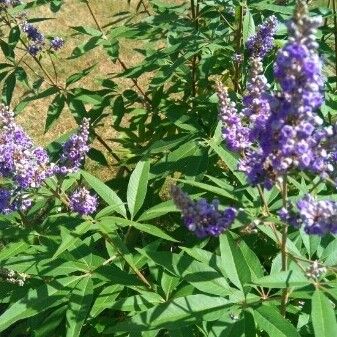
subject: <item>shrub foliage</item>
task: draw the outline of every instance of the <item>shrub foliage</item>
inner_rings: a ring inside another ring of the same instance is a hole
[[[36,10],[49,6],[56,18],[68,4],[63,0],[0,0],[1,44],[0,80],[2,93],[0,115],[0,336],[60,337],[95,336],[148,337],[162,336],[253,337],[332,337],[337,331],[336,241],[336,126],[336,8],[311,4],[309,13],[304,2],[214,0],[169,1],[165,0],[128,0],[129,10],[112,15],[109,24],[103,23],[93,9],[93,0],[78,0],[78,5],[86,9],[93,25],[69,26],[67,37],[40,29],[39,24],[51,18],[35,16]],[[54,140],[44,148],[37,146],[15,118],[37,103],[41,110],[46,107],[45,132],[62,123],[64,111],[70,111],[79,128]],[[121,68],[119,73],[101,73],[98,63],[83,66],[83,60],[96,51]],[[92,173],[92,160],[102,168],[110,165],[113,157],[117,175],[109,182]],[[102,129],[109,119],[117,136],[108,140]],[[138,55],[137,62],[130,63],[123,50],[126,44]],[[66,68],[68,73],[60,75],[59,66],[70,62],[79,66]],[[68,56],[65,47],[71,39],[78,42]],[[317,31],[319,17],[324,18]]]

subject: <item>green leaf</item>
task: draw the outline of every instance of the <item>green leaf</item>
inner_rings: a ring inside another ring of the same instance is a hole
[[[117,285],[104,286],[103,290],[98,294],[96,299],[91,309],[90,313],[90,317],[97,317],[101,312],[107,308],[111,308],[119,294],[124,288],[124,286],[116,284]]]
[[[286,319],[281,315],[277,309],[271,306],[263,305],[258,308],[254,310],[253,314],[256,322],[259,327],[267,333],[271,337],[300,337],[300,336],[295,327]]]
[[[12,243],[7,244],[0,252],[0,261],[2,261],[15,256],[21,253],[26,251],[30,246],[31,245],[27,242],[21,241],[20,242]]]
[[[88,315],[90,306],[92,301],[93,293],[93,282],[90,277],[86,277],[81,279],[73,290],[70,296],[69,302],[69,307],[66,313],[66,337],[79,337],[81,333],[82,328]]]
[[[52,311],[43,321],[39,322],[40,324],[34,330],[34,337],[44,337],[52,335],[55,330],[63,320],[64,318],[64,314],[66,310],[66,305],[64,305]]]
[[[13,324],[18,321],[35,315],[47,309],[51,306],[66,301],[69,292],[69,288],[79,281],[80,276],[73,276],[52,281],[48,284],[44,284],[36,289],[30,289],[25,296],[13,304],[0,316],[0,331],[3,331]]]
[[[8,75],[4,82],[2,92],[2,100],[4,104],[9,105],[10,105],[15,87],[16,83],[16,74],[17,73],[13,72],[12,73]]]
[[[172,200],[170,200],[161,203],[150,208],[146,210],[139,216],[138,221],[144,221],[153,219],[172,212],[176,212],[178,211]]]
[[[224,309],[231,303],[224,298],[199,294],[197,295],[192,295],[175,299],[169,302],[157,305],[147,311],[138,314],[123,322],[119,323],[112,327],[104,331],[104,334],[110,334],[113,332],[124,331],[128,332],[135,331],[142,331],[160,328],[176,329],[180,327],[192,325],[192,323],[206,321],[211,321],[219,319],[222,316]]]
[[[198,187],[202,189],[217,195],[233,200],[237,201],[237,199],[232,191],[229,192],[227,191],[223,188],[221,188],[207,184],[191,180],[178,180],[186,184],[193,186]]]
[[[67,229],[68,228],[62,227],[60,228],[61,232],[61,239],[62,239],[61,243],[58,247],[58,248],[51,259],[55,259],[65,251],[69,248],[73,246],[77,239],[88,231],[92,225],[92,223],[88,221],[89,222],[84,222],[76,227],[72,232]]]
[[[238,155],[234,154],[223,147],[216,142],[214,138],[208,141],[209,145],[215,153],[219,154],[218,155],[237,179],[243,187],[247,185],[246,176],[241,172],[239,172],[237,168],[239,159]],[[246,190],[249,194],[251,196],[255,199],[257,198],[257,192],[251,187],[247,187]]]
[[[233,293],[233,290],[228,284],[225,278],[217,271],[208,265],[194,260],[188,256],[184,255],[181,256],[167,252],[145,252],[144,250],[138,249],[141,253],[149,258],[157,264],[162,266],[169,272],[183,279],[187,282],[191,284],[197,289],[209,294],[221,296],[226,296]]]
[[[306,286],[312,283],[308,279],[304,274],[298,271],[294,271],[290,270],[291,271],[283,271],[266,276],[262,277],[258,279],[253,283],[264,287],[275,288],[302,287]]]
[[[246,43],[249,38],[250,37],[255,34],[255,26],[253,17],[249,9],[247,7],[243,22],[243,43],[246,44]]]
[[[149,161],[142,161],[137,164],[135,169],[131,175],[128,186],[127,191],[127,202],[129,210],[131,215],[132,220],[142,206],[144,202],[146,195],[147,191],[147,187],[149,176],[150,165]]]
[[[117,266],[111,264],[109,265],[103,265],[99,267],[92,273],[92,277],[103,281],[107,283],[120,284],[120,285],[131,286],[139,286],[144,284],[136,278],[134,274],[129,274],[126,272],[118,268]]]
[[[136,228],[141,231],[145,232],[151,235],[164,239],[169,241],[178,242],[178,241],[158,227],[154,225],[149,224],[145,224],[137,222],[133,222],[132,226]]]
[[[53,100],[48,109],[46,122],[45,127],[45,132],[47,132],[52,125],[60,116],[65,104],[65,97],[62,95],[57,95]]]
[[[95,68],[96,64],[93,65],[87,68],[82,70],[81,72],[73,74],[67,78],[66,83],[67,88],[70,85],[75,83],[80,80],[86,76],[91,73],[91,71]]]
[[[134,312],[137,311],[143,311],[148,309],[152,307],[157,304],[163,303],[165,301],[164,300],[161,296],[154,292],[143,292],[139,295],[133,295],[126,298],[122,298],[115,302],[110,304],[111,308],[117,310]]]
[[[317,289],[314,293],[312,299],[312,308],[311,315],[315,336],[324,337],[330,337],[336,335],[337,328],[336,315],[331,303],[327,297],[325,296],[323,292]]]
[[[117,212],[121,215],[126,218],[126,211],[125,206],[123,202],[113,190],[111,189],[100,180],[87,172],[83,171],[81,173],[84,178],[88,183],[97,193],[108,205],[115,207],[116,212]]]
[[[246,260],[242,252],[238,243],[232,237],[229,232],[220,235],[220,248],[222,264],[226,267],[226,273],[231,282],[241,290],[243,290],[244,286],[248,284],[251,280],[251,272]]]

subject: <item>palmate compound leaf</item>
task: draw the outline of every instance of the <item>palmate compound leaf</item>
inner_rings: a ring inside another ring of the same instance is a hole
[[[66,301],[68,300],[68,295],[71,290],[76,284],[80,280],[81,276],[72,276],[51,281],[49,284],[44,284],[36,289],[30,289],[26,295],[16,302],[11,305],[0,317],[0,332],[3,331],[18,321],[35,315],[51,307]]]
[[[129,332],[151,330],[162,328],[176,329],[180,327],[188,326],[196,322],[209,321],[214,321],[220,318],[227,307],[231,305],[230,301],[224,298],[199,294],[178,298],[166,303],[160,304],[146,311],[136,315],[112,327],[105,330],[103,334],[110,334],[114,332],[120,332],[122,331]]]
[[[197,289],[208,294],[220,296],[224,297],[232,294],[235,289],[230,287],[225,277],[219,272],[214,269],[207,264],[199,262],[186,255],[180,255],[162,251],[160,252],[145,251],[144,249],[138,249],[140,253],[153,261],[157,265],[161,266],[171,274],[180,278],[194,286]]]

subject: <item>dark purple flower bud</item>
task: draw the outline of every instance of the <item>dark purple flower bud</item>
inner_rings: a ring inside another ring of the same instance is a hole
[[[64,46],[64,39],[63,39],[59,37],[54,37],[50,42],[50,46],[54,51],[58,51],[60,49]]]
[[[12,212],[11,201],[12,194],[11,191],[5,188],[0,188],[0,214],[7,214]]]
[[[97,197],[95,196],[90,195],[90,192],[85,188],[83,187],[79,187],[70,197],[69,207],[71,211],[78,213],[81,215],[87,215],[91,214],[95,212],[97,208]]]
[[[35,44],[30,44],[27,46],[27,50],[29,54],[33,56],[37,56],[42,50],[42,49],[41,45]]]
[[[188,230],[194,232],[197,237],[202,238],[209,236],[218,236],[223,232],[229,228],[234,221],[237,214],[237,212],[234,208],[230,207],[222,211],[218,210],[219,204],[217,200],[213,200],[212,203],[208,203],[205,199],[200,199],[196,201],[191,200],[189,196],[176,186],[172,186],[171,193],[173,200],[177,207],[181,210],[184,223]]]

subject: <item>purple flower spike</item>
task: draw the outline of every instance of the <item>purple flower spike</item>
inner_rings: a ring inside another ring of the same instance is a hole
[[[55,173],[62,174],[70,173],[75,172],[79,169],[86,155],[89,150],[88,142],[89,136],[89,119],[84,118],[82,123],[77,134],[75,134],[64,144],[63,149],[63,153],[60,159],[59,165],[55,167]]]
[[[223,126],[222,131],[222,135],[229,149],[233,151],[240,151],[250,146],[249,135],[249,129],[242,124],[243,115],[239,113],[236,108],[234,103],[229,98],[227,89],[220,84],[219,83],[217,89],[220,107],[219,110],[219,117],[222,122]]]
[[[250,130],[249,137],[252,144],[259,140],[261,136],[265,131],[266,123],[270,115],[270,105],[271,95],[268,93],[269,89],[269,85],[266,78],[263,73],[262,59],[255,57],[251,57],[249,60],[250,66],[249,81],[247,85],[247,93],[243,99],[244,108],[241,113],[249,117]]]
[[[97,207],[97,197],[95,196],[90,195],[90,193],[86,188],[82,187],[78,189],[71,195],[69,205],[70,210],[74,212],[78,213],[81,215],[87,215],[91,214],[95,212]]]
[[[176,186],[172,186],[171,193],[173,200],[177,207],[181,210],[184,223],[188,230],[194,232],[197,237],[202,238],[209,236],[218,236],[223,232],[229,228],[234,221],[237,214],[237,211],[233,208],[229,207],[223,211],[219,211],[218,208],[219,204],[217,200],[213,200],[210,204],[203,198],[196,201],[192,201],[189,196]]]
[[[277,20],[275,16],[270,16],[263,24],[259,25],[257,31],[255,35],[249,38],[246,44],[248,50],[252,57],[258,57],[263,59],[268,52],[273,48],[273,40],[274,42],[273,36],[276,32]]]
[[[14,120],[14,113],[3,105],[0,105],[0,125],[1,129],[0,134],[0,177],[9,178],[18,186],[16,187],[23,189],[39,187],[46,178],[51,175],[48,155],[44,149],[35,146],[30,137],[26,134],[22,128],[17,125]]]
[[[244,107],[243,113],[250,118],[250,128],[249,140],[255,145],[246,151],[245,157],[241,162],[239,168],[245,172],[250,183],[254,185],[262,184],[269,189],[278,179],[292,170],[299,169],[318,173],[324,177],[330,174],[333,168],[331,164],[335,152],[333,144],[336,139],[336,128],[322,128],[322,122],[316,111],[323,104],[323,96],[322,92],[323,82],[321,71],[321,62],[317,52],[317,44],[315,40],[315,33],[320,21],[319,19],[310,17],[305,2],[299,0],[293,19],[288,25],[289,37],[288,41],[278,53],[274,69],[274,75],[279,84],[281,90],[272,95],[268,94],[268,87],[261,68],[261,60],[257,57],[250,57],[251,67],[250,79],[247,87],[248,93],[243,99]]]
[[[28,39],[38,44],[43,44],[45,40],[44,34],[40,32],[36,27],[31,24],[27,22],[26,22],[22,24],[22,29],[26,34]]]

